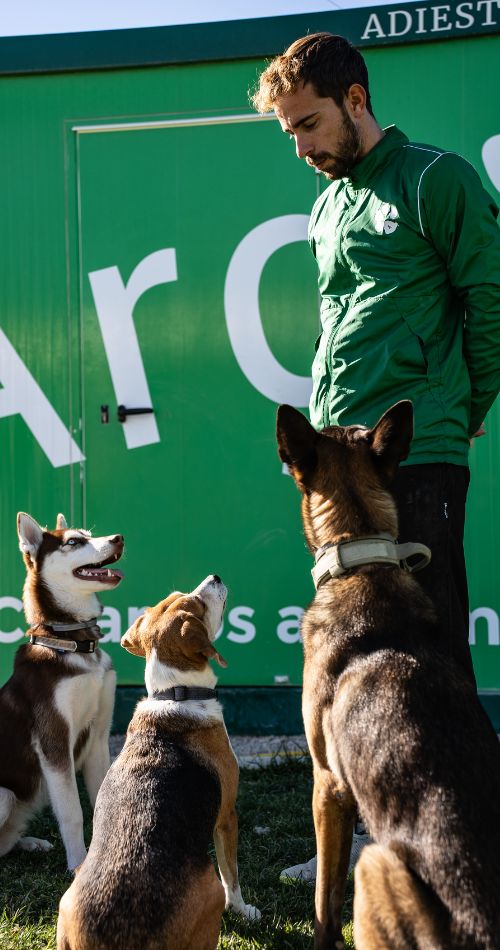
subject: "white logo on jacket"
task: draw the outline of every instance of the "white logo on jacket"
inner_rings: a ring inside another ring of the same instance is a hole
[[[387,203],[382,203],[375,213],[375,218],[374,222],[375,230],[379,233],[391,234],[397,229],[398,225],[397,219],[398,217],[398,212],[396,207]]]

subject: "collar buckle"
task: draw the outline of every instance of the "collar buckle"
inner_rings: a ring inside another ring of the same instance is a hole
[[[173,700],[182,702],[188,700],[188,687],[181,685],[179,686],[175,686],[172,688],[173,694]]]

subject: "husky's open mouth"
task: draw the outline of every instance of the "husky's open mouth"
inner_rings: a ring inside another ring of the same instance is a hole
[[[116,554],[100,562],[93,564],[83,565],[74,569],[73,574],[74,576],[84,580],[96,580],[108,585],[112,584],[117,585],[124,576],[122,572],[118,570],[112,570],[106,566],[119,560],[120,555]]]

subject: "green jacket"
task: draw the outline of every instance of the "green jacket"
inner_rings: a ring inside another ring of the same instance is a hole
[[[333,182],[314,203],[308,238],[319,267],[322,333],[317,343],[310,410],[312,424],[318,428],[334,424],[373,424],[388,407],[401,398],[412,398],[415,414],[415,435],[408,463],[445,461],[467,465],[469,435],[477,430],[500,389],[500,232],[496,220],[499,211],[471,165],[456,153],[413,143],[393,125],[375,147],[354,167],[351,177]]]

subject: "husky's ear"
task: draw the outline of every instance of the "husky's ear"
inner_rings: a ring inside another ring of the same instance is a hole
[[[57,516],[56,525],[56,530],[64,530],[68,528],[68,525],[64,515],[60,512]]]
[[[395,477],[400,462],[406,459],[409,453],[413,432],[413,409],[412,402],[408,400],[402,400],[394,405],[385,412],[373,428],[367,433],[367,437],[377,461],[386,475],[390,479]]]
[[[278,445],[278,452],[282,461],[287,464],[294,479],[300,485],[313,473],[317,463],[317,444],[320,437],[303,414],[294,408],[285,404],[278,407],[276,433]]]
[[[29,515],[23,512],[19,512],[17,516],[17,528],[19,540],[19,546],[22,553],[29,555],[32,560],[35,561],[43,538],[43,530],[39,524]]]
[[[144,657],[146,654],[142,642],[139,631],[144,615],[141,615],[121,638],[121,646],[131,654]]]
[[[205,624],[197,617],[192,615],[182,624],[181,631],[181,641],[183,652],[189,657],[194,658],[198,655],[214,660],[223,668],[227,667],[227,662],[213,646],[209,638]]]

